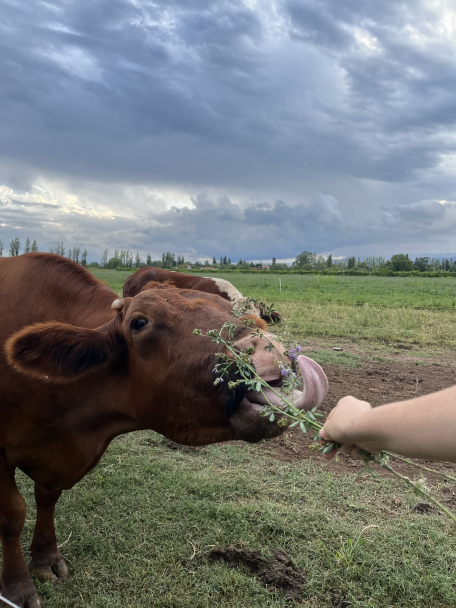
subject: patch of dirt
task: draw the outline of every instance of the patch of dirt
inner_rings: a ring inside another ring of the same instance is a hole
[[[351,604],[353,603],[348,600],[340,597],[340,596],[336,594],[331,597],[331,598],[334,608],[348,608],[353,605]]]
[[[414,505],[414,506],[412,510],[416,513],[421,514],[429,514],[436,513],[438,509],[427,503],[419,502]]]
[[[269,591],[281,593],[285,598],[292,599],[298,603],[302,603],[302,586],[305,582],[304,571],[298,569],[286,553],[281,550],[272,550],[273,559],[268,559],[261,557],[260,551],[254,550],[237,549],[235,546],[230,545],[222,549],[214,549],[209,554],[209,559],[214,560],[223,560],[231,567],[236,567],[242,565],[253,575],[259,580],[266,585]]]
[[[412,350],[412,345],[408,344],[404,344],[398,343],[395,346],[395,348],[405,350]]]
[[[342,397],[352,395],[359,399],[368,401],[374,406],[409,399],[434,392],[456,384],[456,369],[431,366],[426,367],[401,362],[390,364],[368,362],[361,368],[356,369],[330,364],[323,366],[329,382],[329,389],[327,397],[319,409],[326,417]],[[361,462],[342,454],[329,461],[323,458],[320,452],[309,449],[315,444],[312,432],[305,435],[297,427],[285,431],[283,435],[259,445],[258,449],[283,462],[291,463],[309,459],[317,461],[328,471],[355,472],[363,466]],[[417,463],[456,477],[456,464],[416,460]],[[420,476],[420,470],[410,465],[393,460],[394,469],[413,479]],[[442,479],[426,471],[422,473],[431,483]],[[388,472],[377,467],[379,474],[389,476]],[[455,502],[456,496],[450,495],[449,499]]]

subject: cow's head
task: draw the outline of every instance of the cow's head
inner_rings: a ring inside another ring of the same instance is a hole
[[[112,305],[117,312],[114,319],[98,329],[82,328],[55,322],[38,324],[25,328],[11,337],[6,346],[9,362],[17,370],[45,382],[66,383],[81,380],[121,388],[124,409],[137,420],[139,427],[153,429],[180,443],[198,445],[233,439],[253,441],[278,435],[283,428],[260,415],[265,400],[261,394],[238,387],[230,391],[226,382],[214,386],[216,355],[224,349],[207,337],[194,335],[193,330],[220,329],[230,317],[225,301],[218,296],[201,293],[197,299],[194,290],[188,298],[185,289],[146,290],[134,297],[117,300]],[[251,337],[252,330],[241,324],[235,334],[235,346],[240,349],[253,347],[252,361],[259,375],[280,393],[281,373],[277,355],[264,348],[268,344],[265,338]],[[299,362],[306,388],[305,394],[295,393],[292,397],[296,406],[302,409],[319,404],[326,394],[327,380],[321,368],[309,359],[302,357]],[[272,390],[266,395],[271,402],[281,402]],[[257,318],[253,321],[262,329],[266,328],[264,322]],[[121,395],[113,393],[113,400],[118,403]]]

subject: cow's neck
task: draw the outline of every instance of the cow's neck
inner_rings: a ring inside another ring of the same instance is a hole
[[[129,407],[131,398],[128,377],[124,376],[114,377],[107,371],[101,371],[96,375],[88,374],[83,378],[73,383],[72,390],[68,392],[69,384],[60,387],[56,385],[48,405],[35,414],[33,423],[34,429],[32,442],[30,435],[30,426],[25,433],[24,438],[13,450],[14,464],[24,470],[34,481],[49,489],[69,489],[96,465],[113,439],[122,434],[142,428]],[[64,459],[66,466],[61,466]]]

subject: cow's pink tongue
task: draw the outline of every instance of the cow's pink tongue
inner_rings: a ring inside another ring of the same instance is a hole
[[[328,382],[325,374],[321,367],[313,360],[305,356],[298,356],[298,363],[302,374],[303,386],[303,392],[296,390],[284,393],[281,389],[263,388],[262,392],[250,391],[246,394],[247,399],[251,402],[262,406],[271,404],[280,407],[284,407],[287,401],[292,402],[297,409],[302,410],[308,410],[319,405],[325,399],[328,389]]]
[[[298,356],[298,363],[302,374],[303,384],[303,392],[295,390],[292,394],[288,393],[283,394],[280,389],[276,390],[271,387],[264,388],[262,392],[249,391],[239,406],[238,410],[229,418],[236,438],[251,442],[255,442],[261,439],[276,437],[285,429],[275,422],[269,422],[269,416],[262,416],[263,408],[269,404],[285,407],[287,400],[291,400],[296,408],[308,410],[319,405],[325,398],[328,388],[328,382],[325,374],[319,365],[310,358],[303,356]]]
[[[322,368],[313,360],[306,356],[300,355],[297,360],[302,375],[303,383],[303,394],[299,401],[299,409],[308,409],[319,406],[325,398],[328,390],[328,380]]]

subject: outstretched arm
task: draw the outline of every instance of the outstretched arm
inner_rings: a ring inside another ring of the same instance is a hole
[[[356,457],[359,447],[373,454],[386,450],[405,456],[424,459],[456,462],[456,385],[442,391],[410,400],[388,404],[374,409],[370,404],[350,396],[342,398],[329,416],[320,434],[322,439],[342,443],[341,451]],[[332,458],[338,450],[333,450],[327,457]]]

